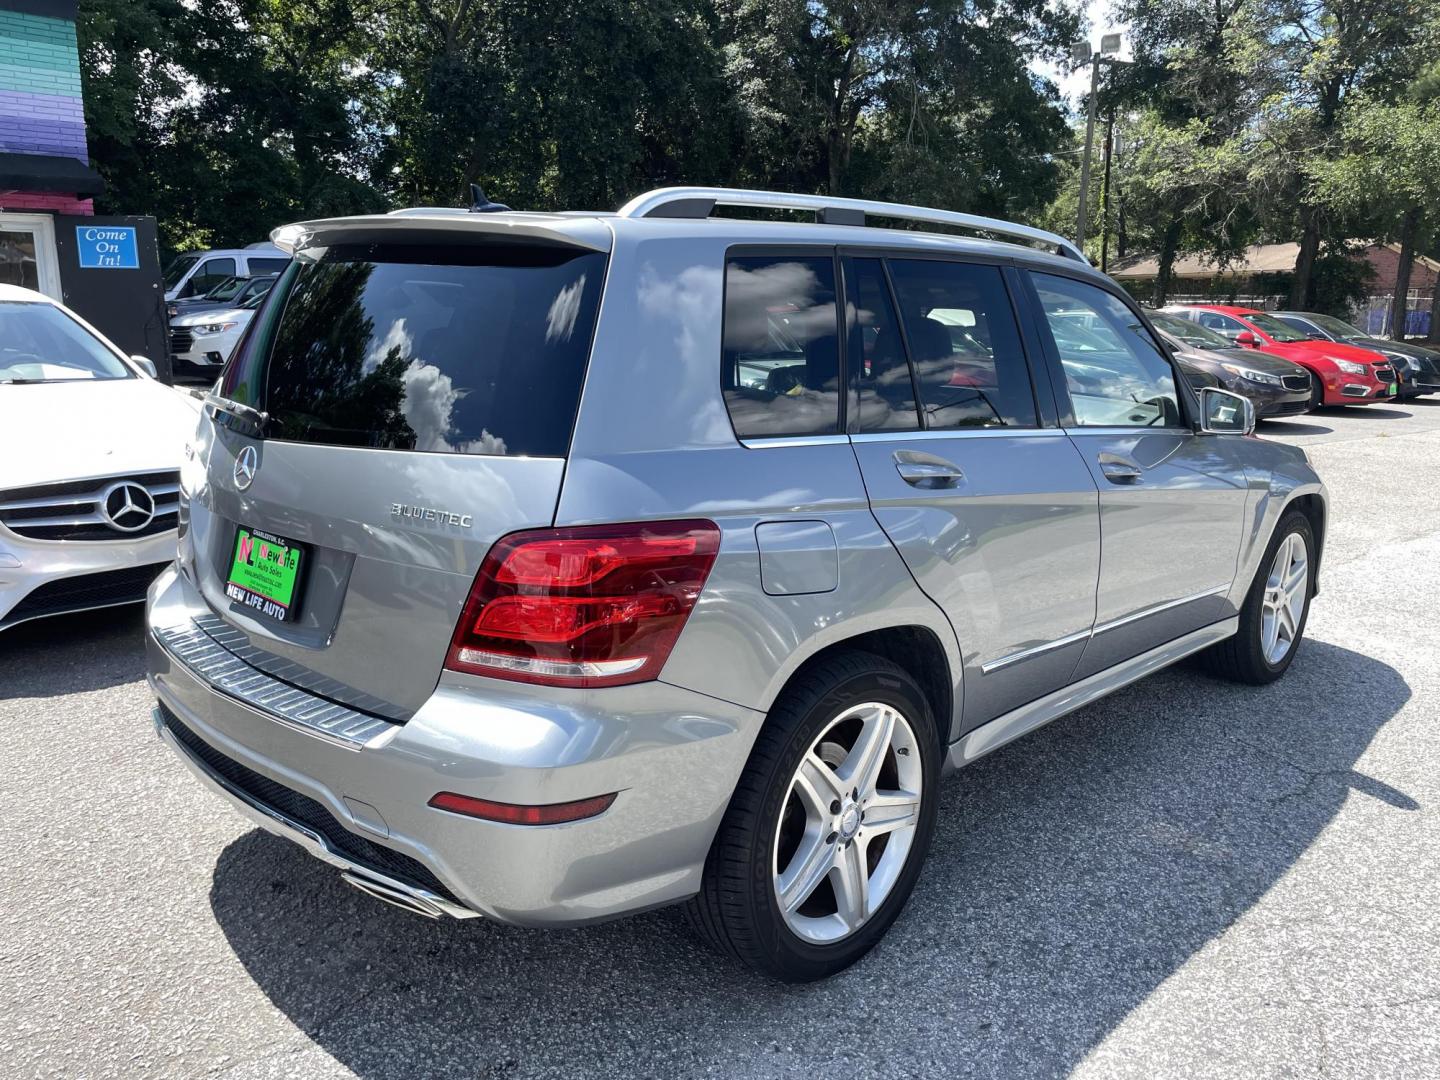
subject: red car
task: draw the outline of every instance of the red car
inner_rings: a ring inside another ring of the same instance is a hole
[[[1378,400],[1391,400],[1396,394],[1396,374],[1389,359],[1374,351],[1343,343],[1312,339],[1265,312],[1236,306],[1203,304],[1175,306],[1164,309],[1215,330],[1240,346],[1283,357],[1306,368],[1312,375],[1312,406],[1365,404]]]

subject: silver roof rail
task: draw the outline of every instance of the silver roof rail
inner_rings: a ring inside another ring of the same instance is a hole
[[[620,217],[706,218],[716,205],[812,211],[821,224],[865,225],[867,215],[949,225],[1043,244],[1054,248],[1061,254],[1088,264],[1088,260],[1074,244],[1058,234],[990,217],[916,206],[860,199],[714,187],[670,187],[652,190],[627,202],[618,212]]]

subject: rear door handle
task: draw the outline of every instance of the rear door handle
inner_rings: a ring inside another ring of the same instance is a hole
[[[965,478],[960,467],[940,457],[916,451],[900,450],[893,455],[898,473],[907,484],[924,489],[945,489],[957,487]]]
[[[1123,456],[1107,452],[1099,454],[1099,461],[1102,473],[1113,483],[1122,484],[1131,484],[1140,482],[1144,472],[1137,463]]]

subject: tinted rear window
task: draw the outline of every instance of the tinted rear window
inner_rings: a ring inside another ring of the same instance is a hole
[[[283,285],[283,309],[270,337],[268,369],[262,379],[272,438],[327,444],[485,455],[564,456],[570,440],[605,271],[604,254],[536,246],[338,245],[303,255]]]

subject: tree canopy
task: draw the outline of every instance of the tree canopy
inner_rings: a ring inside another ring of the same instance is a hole
[[[544,0],[81,0],[79,27],[92,159],[110,184],[100,209],[156,215],[167,250],[255,241],[284,221],[410,205],[462,205],[473,181],[499,200],[526,209],[611,208],[645,188],[676,182],[779,188],[915,202],[1039,222],[1073,233],[1079,182],[1080,125],[1039,66],[1064,64],[1068,44],[1087,32],[1073,0]],[[1113,132],[1112,168],[1092,172],[1091,204],[1112,209],[1086,239],[1093,255],[1114,234],[1117,252],[1159,255],[1156,300],[1164,300],[1174,259],[1197,252],[1225,261],[1255,242],[1299,241],[1289,300],[1295,307],[1338,303],[1363,284],[1343,245],[1350,236],[1401,241],[1404,258],[1440,245],[1434,144],[1440,87],[1440,5],[1431,0],[1119,0],[1116,15],[1129,24],[1134,62],[1106,67],[1097,105]]]

